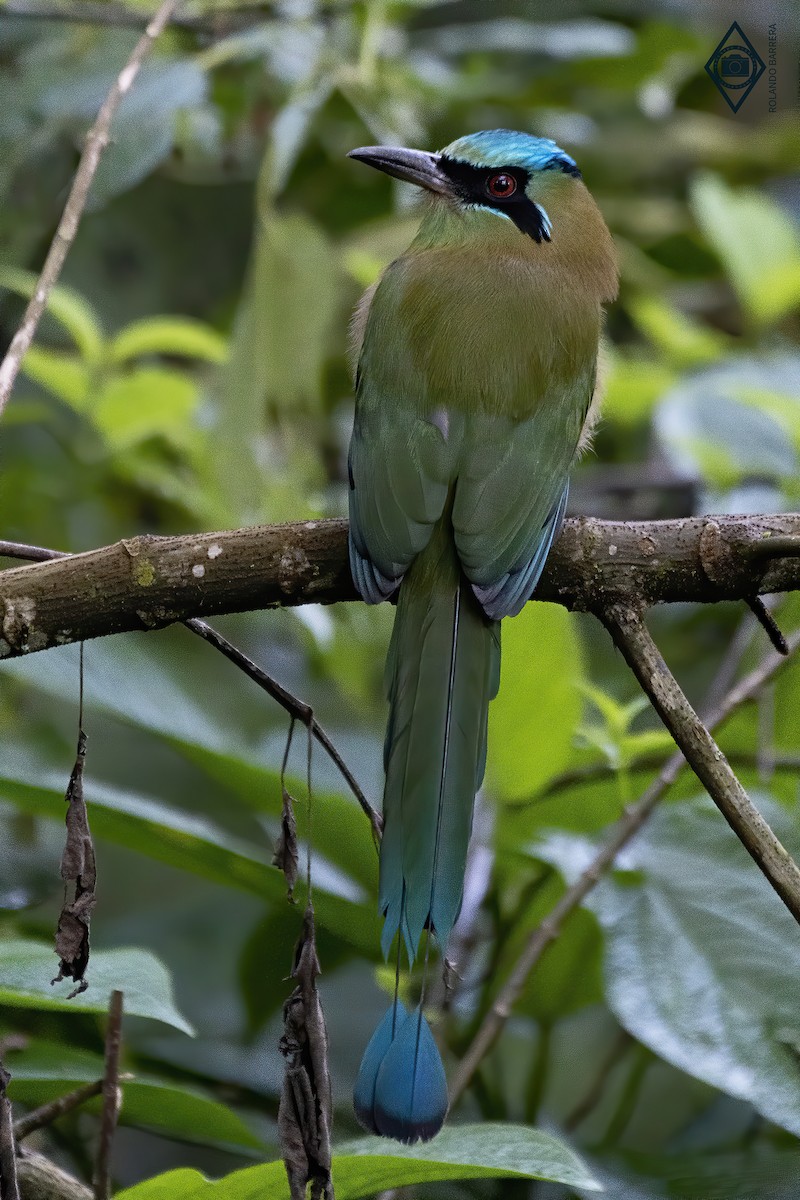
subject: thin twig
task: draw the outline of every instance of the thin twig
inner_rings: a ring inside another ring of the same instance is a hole
[[[105,1044],[105,1069],[102,1084],[103,1107],[93,1186],[95,1200],[109,1200],[111,1189],[111,1154],[121,1100],[119,1067],[121,1047],[123,1008],[123,993],[115,989],[111,994]]]
[[[102,1093],[105,1080],[99,1079],[60,1096],[19,1118],[14,1122],[14,1132],[18,1143],[32,1133],[51,1124],[58,1119]],[[135,1078],[133,1074],[126,1073],[119,1076],[120,1082],[127,1081]]]
[[[103,102],[97,117],[87,136],[73,183],[60,221],[35,288],[20,325],[0,366],[0,417],[8,401],[22,361],[32,341],[51,292],[59,277],[65,260],[73,242],[89,196],[91,185],[102,155],[109,141],[112,121],[124,97],[130,90],[146,55],[183,0],[163,0]]]
[[[538,792],[530,796],[508,804],[508,810],[522,809],[541,803],[570,788],[590,785],[617,776],[619,768],[613,763],[603,760],[569,769],[554,777]],[[644,754],[631,760],[626,770],[632,775],[659,770],[667,761],[665,754]],[[800,754],[778,753],[770,758],[770,769],[791,773],[800,773]],[[756,752],[733,751],[727,754],[728,761],[733,765],[744,768],[758,768],[761,760]]]
[[[714,711],[734,684],[739,673],[746,654],[751,646],[757,632],[757,621],[750,610],[743,614],[735,631],[728,644],[715,672],[705,699],[705,712]],[[771,606],[776,604],[776,597],[768,597],[767,602]]]
[[[752,546],[749,552],[751,557],[757,558],[762,557],[794,557],[800,555],[800,536],[791,534],[769,536]]]
[[[312,708],[296,697],[211,626],[198,618],[191,618],[183,622],[187,628],[213,646],[275,700],[287,713],[301,722],[324,748],[341,773],[370,822],[376,841],[380,840],[382,825],[381,817],[368,800],[342,757],[329,736],[316,719]]]
[[[63,552],[27,544],[0,540],[0,557],[7,557],[35,562],[47,561],[68,556]]]
[[[708,730],[694,710],[665,662],[643,621],[641,611],[633,606],[614,605],[599,614],[639,683],[689,764],[735,833],[793,916],[800,924],[800,869],[750,799]]]
[[[460,1062],[450,1087],[451,1103],[455,1104],[463,1094],[483,1059],[495,1043],[527,983],[531,973],[550,943],[557,938],[565,921],[579,906],[613,864],[618,854],[636,834],[674,782],[685,763],[684,755],[679,752],[672,756],[636,804],[629,806],[614,827],[608,840],[539,925],[531,932],[511,974],[503,986]],[[773,652],[752,672],[732,688],[707,719],[708,728],[715,729],[742,704],[755,696],[788,660],[783,656]],[[788,638],[791,653],[800,645],[800,631]]]
[[[103,1088],[103,1080],[101,1079],[84,1085],[45,1104],[16,1120],[14,1124],[14,1132],[18,1142],[37,1130],[45,1127],[101,1093]]]
[[[7,1088],[10,1081],[10,1076],[0,1061],[0,1197],[4,1200],[20,1200],[16,1166],[16,1149],[11,1104],[7,1096]]]
[[[778,652],[785,655],[789,654],[785,637],[772,614],[771,614],[760,596],[750,598],[747,602],[750,609],[766,633],[771,643]]]

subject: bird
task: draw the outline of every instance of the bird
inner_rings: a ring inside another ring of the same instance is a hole
[[[518,614],[532,595],[565,514],[571,465],[590,440],[599,405],[598,370],[605,306],[617,295],[618,269],[612,237],[574,159],[550,139],[503,128],[462,136],[437,153],[399,147],[369,146],[351,150],[348,157],[422,189],[428,200],[416,238],[365,295],[354,316],[355,416],[348,456],[350,569],[357,590],[365,602],[397,601],[385,672],[389,714],[384,747],[385,780],[378,892],[384,956],[403,945],[410,965],[423,953],[426,969],[432,937],[443,953],[460,910],[475,796],[483,781],[487,752],[488,708],[500,685],[500,621]],[[356,1117],[367,1130],[408,1143],[435,1137],[448,1113],[448,1092],[443,1062],[423,1009],[424,995],[412,1013],[396,995],[365,1050],[353,1092]]]

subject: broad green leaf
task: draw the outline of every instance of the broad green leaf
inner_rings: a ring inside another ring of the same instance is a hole
[[[603,880],[588,900],[606,933],[605,983],[607,1002],[629,1032],[677,1068],[753,1105],[767,1120],[800,1135],[800,1074],[796,1068],[800,1044],[800,1010],[797,1003],[800,972],[800,935],[796,924],[709,799],[704,797],[662,808],[617,861],[625,876]],[[558,866],[570,881],[586,866],[594,851],[590,842],[555,833],[535,853]],[[762,795],[755,802],[791,854],[800,853],[800,837],[794,817]]]
[[[634,56],[636,41],[633,32],[622,24],[597,18],[543,22],[513,17],[506,17],[466,24],[447,23],[431,41],[445,54],[457,54],[472,51],[479,46],[483,52],[498,50],[505,54],[513,53],[545,55],[560,60]]]
[[[504,622],[502,634],[502,666],[500,692],[490,708],[490,729],[487,777],[489,784],[504,801],[530,794],[565,767],[569,757],[574,730],[580,718],[581,700],[577,687],[583,671],[582,651],[572,618],[563,608],[551,604],[534,603],[526,605],[520,616]]]
[[[190,376],[164,367],[141,367],[126,373],[117,375],[108,382],[89,410],[90,418],[113,449],[122,451],[150,437],[160,435],[179,445],[185,445],[192,435],[192,420],[198,399],[197,387]]]
[[[312,78],[295,89],[288,101],[276,114],[270,126],[268,142],[260,172],[258,192],[262,202],[268,198],[273,201],[285,189],[297,159],[307,140],[311,124],[332,93],[335,83],[334,74],[329,71],[323,71],[318,78]]]
[[[785,358],[769,359],[741,358],[720,367],[700,371],[687,378],[664,398],[657,411],[655,424],[659,439],[676,467],[683,471],[700,474],[718,488],[730,487],[744,477],[763,476],[780,480],[794,478],[798,471],[798,455],[793,439],[779,421],[766,410],[735,400],[737,390],[752,383],[758,385],[765,378],[785,379],[787,388],[800,399],[796,374],[793,384]]]
[[[123,99],[112,125],[110,145],[101,159],[92,184],[89,203],[91,208],[98,208],[120,193],[133,187],[164,161],[171,152],[175,139],[175,121],[179,110],[197,105],[205,99],[207,83],[204,73],[193,60],[170,58],[162,55],[148,60],[141,67],[134,86]]]
[[[88,989],[71,999],[67,999],[75,985],[70,979],[51,986],[51,981],[57,973],[57,960],[51,945],[27,940],[0,940],[0,1003],[22,1007],[54,1010],[107,1013],[111,991],[120,990],[124,992],[125,1011],[130,1015],[147,1017],[163,1022],[192,1036],[194,1031],[175,1006],[170,978],[165,967],[150,951],[135,949],[93,950],[87,972]]]
[[[152,1129],[165,1135],[183,1140],[224,1147],[255,1149],[263,1144],[236,1113],[197,1090],[137,1073],[136,1077],[123,1083],[123,1103],[120,1115],[121,1123]],[[102,1056],[60,1043],[36,1039],[25,1050],[9,1053],[7,1060],[13,1081],[8,1092],[12,1100],[34,1108],[84,1084],[103,1077],[104,1065]],[[86,1107],[99,1109],[99,1098]]]
[[[285,904],[285,884],[279,872],[267,863],[272,850],[265,836],[261,855],[205,818],[190,815],[148,798],[89,780],[85,790],[93,833],[127,848],[228,887],[236,887],[267,900]],[[371,902],[340,872],[333,871],[318,860],[315,866],[315,905],[318,921],[370,954],[376,952],[377,920]],[[0,770],[0,800],[9,800],[18,810],[63,822],[65,781],[38,769],[35,764],[19,760],[5,762]]]
[[[391,1145],[379,1138],[367,1138],[339,1147],[333,1158],[333,1177],[337,1200],[358,1200],[388,1188],[427,1183],[486,1178],[522,1178],[547,1180],[590,1191],[602,1190],[575,1153],[565,1143],[536,1129],[497,1123],[449,1126],[431,1142],[411,1146]],[[218,1181],[208,1181],[197,1171],[182,1170],[170,1172],[118,1193],[118,1200],[233,1200],[290,1200],[283,1163],[271,1163],[238,1171]]]
[[[236,318],[229,360],[219,376],[214,458],[209,466],[230,519],[258,519],[264,515],[264,503],[281,456],[292,452],[291,425],[281,427],[285,445],[271,448],[276,463],[272,473],[265,474],[263,456],[256,454],[270,426],[266,417],[319,409],[323,372],[337,303],[338,269],[334,250],[322,228],[301,214],[286,215],[265,207],[260,213],[247,284]],[[306,437],[296,448],[291,467],[308,475],[306,490],[310,490],[316,465]],[[293,499],[294,516],[298,516],[296,490]]]
[[[167,632],[149,640],[121,637],[95,642],[85,656],[85,699],[87,708],[96,708],[172,746],[253,811],[279,817],[282,797],[279,774],[248,739],[240,717],[250,697],[264,709],[251,726],[259,735],[277,719],[283,727],[284,716],[254,685],[208,650],[213,679],[226,678],[226,698],[221,705],[205,684],[205,676],[187,667],[186,651],[195,648],[187,631],[176,636]],[[375,895],[377,861],[369,824],[355,800],[348,794],[313,789],[316,813],[314,844],[317,852]],[[35,657],[4,662],[2,670],[25,684],[68,702],[74,701],[78,664],[78,647],[63,647]],[[305,785],[288,780],[294,795],[305,796]],[[321,748],[314,746],[314,762],[320,762]],[[240,687],[241,704],[230,703]],[[14,772],[15,779],[25,780],[24,770]],[[161,814],[169,821],[170,807]]]
[[[610,366],[603,387],[603,413],[605,418],[624,426],[636,425],[649,417],[658,402],[674,383],[676,378],[675,371],[662,363],[642,358],[633,358],[616,352],[610,357]]]
[[[51,290],[46,309],[70,334],[84,361],[89,365],[95,365],[102,356],[104,339],[102,329],[92,308],[76,291],[64,285],[58,285]],[[0,288],[5,288],[27,299],[32,297],[38,282],[38,277],[33,273],[16,268],[5,267],[0,269]]]
[[[766,414],[780,425],[793,441],[796,449],[800,452],[800,388],[780,387],[784,381],[773,369],[760,387],[748,382],[732,385],[731,392],[734,399]],[[800,373],[800,359],[795,358],[788,365],[790,370]]]
[[[624,705],[609,693],[605,692],[600,688],[587,683],[579,684],[581,693],[593,704],[603,718],[609,731],[617,740],[628,732],[630,726],[637,715],[647,707],[648,702],[646,697],[639,695]]]
[[[118,365],[140,357],[151,355],[177,356],[219,364],[225,360],[227,353],[227,341],[210,326],[202,322],[176,316],[149,317],[128,325],[112,340],[108,350],[109,360]]]
[[[635,323],[641,331],[665,357],[683,368],[718,360],[729,347],[731,341],[718,332],[700,325],[660,298],[648,295],[641,295],[628,302],[628,310]]]
[[[384,219],[373,221],[354,230],[342,246],[342,262],[345,269],[362,287],[366,288],[375,283],[383,269],[392,261],[403,253],[416,234],[419,224],[418,213],[401,218],[394,214],[390,220]]]
[[[703,173],[697,178],[691,191],[691,206],[706,238],[718,255],[743,303],[758,322],[767,323],[776,320],[800,305],[800,234],[791,215],[767,195],[748,189],[733,190],[712,173]]]
[[[22,370],[27,377],[57,397],[78,412],[85,410],[90,397],[92,373],[85,363],[73,353],[68,353],[42,348],[33,344],[28,350],[23,361]]]

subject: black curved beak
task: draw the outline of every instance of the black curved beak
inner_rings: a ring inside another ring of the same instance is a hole
[[[450,187],[446,175],[441,171],[439,155],[413,149],[377,146],[357,148],[349,152],[348,157],[361,161],[395,178],[415,184],[433,192],[445,195],[450,193]]]

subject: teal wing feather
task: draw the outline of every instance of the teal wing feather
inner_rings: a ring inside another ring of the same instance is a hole
[[[469,420],[461,456],[453,515],[455,539],[462,566],[486,614],[494,620],[518,613],[533,592],[563,517],[567,498],[569,468],[573,460],[593,388],[594,364],[561,395],[551,393],[525,420],[497,414],[473,414]]]
[[[351,564],[355,581],[365,599],[375,603],[392,594],[411,562],[426,546],[434,524],[443,511],[447,496],[449,468],[447,449],[437,427],[413,413],[401,397],[377,395],[370,376],[365,375],[359,387],[355,420],[349,455]]]

